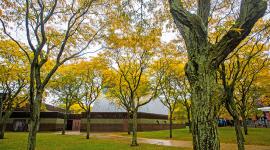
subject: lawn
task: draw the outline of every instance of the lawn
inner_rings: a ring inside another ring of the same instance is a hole
[[[179,149],[180,148],[172,147],[168,147],[146,144],[141,144],[137,147],[130,147],[129,145],[129,141],[127,140],[122,141],[116,140],[110,140],[94,139],[86,140],[84,136],[78,135],[65,135],[65,136],[52,133],[38,133],[37,140],[37,150],[83,150],[87,149],[96,150],[147,150],[179,150]],[[7,133],[6,134],[6,139],[2,140],[0,140],[0,150],[24,150],[26,149],[27,141],[27,133],[9,132]],[[180,149],[180,150],[184,150],[185,149]]]
[[[257,145],[270,145],[270,128],[249,128],[249,135],[245,136],[246,143],[244,144]],[[225,127],[227,128],[219,128],[219,133],[221,142],[224,143],[236,143],[234,128]],[[163,139],[169,139],[169,131],[167,130],[161,130],[163,131],[144,132],[139,132],[138,135],[140,137],[148,138]],[[174,130],[173,131],[173,139],[178,140],[192,141],[192,137],[191,135],[188,131],[188,129],[176,129]]]

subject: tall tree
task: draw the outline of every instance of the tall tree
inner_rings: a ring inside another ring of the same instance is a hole
[[[128,90],[127,88],[123,88],[122,78],[121,74],[119,78],[118,74],[119,75],[117,71],[111,70],[111,80],[108,80],[107,84],[106,82],[107,88],[106,96],[111,99],[112,99],[112,101],[120,107],[124,109],[127,113],[128,134],[129,136],[130,134],[131,129],[130,124],[131,120],[130,119],[132,114],[131,109],[131,102],[128,97]]]
[[[6,124],[13,111],[17,108],[25,104],[28,97],[28,95],[26,89],[28,85],[28,78],[27,74],[28,70],[27,60],[23,53],[20,51],[18,46],[13,41],[9,40],[4,40],[0,41],[0,92],[6,96],[4,98],[0,100],[0,139],[3,139],[6,127]]]
[[[94,102],[98,99],[101,94],[105,79],[105,75],[104,71],[107,66],[106,61],[103,59],[98,58],[100,57],[96,57],[89,61],[83,61],[78,64],[81,68],[79,78],[79,82],[81,83],[80,87],[78,91],[78,98],[77,96],[78,103],[82,109],[86,112],[86,118],[87,122],[86,126],[87,132],[86,139],[89,139],[90,135],[90,122],[92,106]]]
[[[264,15],[267,8],[267,2],[264,0],[242,0],[241,3],[238,18],[232,22],[234,23],[224,35],[214,43],[208,38],[209,26],[209,21],[211,6],[211,0],[198,0],[197,2],[196,15],[187,10],[187,5],[184,5],[184,1],[174,0],[169,0],[170,10],[176,26],[184,39],[188,53],[188,61],[186,65],[185,71],[189,81],[191,88],[192,112],[192,124],[193,146],[194,150],[207,150],[212,149],[216,150],[220,149],[220,144],[218,136],[216,119],[218,107],[220,106],[220,102],[217,99],[217,95],[219,95],[220,91],[217,85],[216,78],[216,73],[219,66],[224,60],[239,44],[244,39],[248,36],[255,23]]]
[[[92,44],[97,35],[104,26],[104,15],[106,16],[108,9],[104,9],[103,1],[87,0],[76,0],[68,1],[52,0],[44,1],[40,0],[30,1],[31,0],[19,1],[14,0],[10,1],[1,1],[1,16],[0,20],[3,33],[17,44],[27,57],[30,64],[30,85],[29,89],[30,116],[30,121],[28,141],[28,150],[34,150],[36,145],[36,136],[39,123],[40,113],[40,107],[45,88],[52,76],[61,65],[73,58],[83,55],[90,44]],[[16,29],[20,30],[21,36],[27,38],[23,40],[20,38],[14,38],[15,27],[13,28],[14,24],[17,25]],[[44,64],[51,62],[50,68],[49,66],[45,71]],[[26,52],[26,47],[31,50]],[[22,41],[26,46],[20,44]]]
[[[76,76],[77,75],[75,71],[77,66],[73,64],[67,64],[69,65],[64,65],[57,71],[49,85],[49,88],[52,96],[57,100],[53,102],[59,105],[63,105],[65,110],[64,118],[64,122],[62,130],[62,135],[65,135],[65,132],[67,127],[67,123],[68,115],[69,114],[71,110],[70,111],[72,105],[76,104],[80,86],[81,86],[81,83]]]
[[[169,112],[169,120],[170,124],[169,137],[172,138],[173,117],[177,104],[179,104],[181,99],[180,92],[178,91],[182,91],[182,87],[177,86],[180,81],[180,77],[184,76],[184,66],[182,61],[185,60],[181,58],[181,52],[177,50],[176,46],[172,43],[167,43],[169,44],[165,44],[164,48],[161,48],[160,52],[161,53],[155,56],[160,58],[153,63],[152,68],[155,73],[155,77],[157,84],[160,84],[158,91],[159,98],[163,105],[168,108]]]
[[[122,92],[122,95],[126,96],[127,104],[131,106],[129,109],[133,116],[132,121],[133,126],[132,129],[132,141],[131,146],[138,146],[137,139],[137,113],[139,108],[144,105],[150,102],[154,98],[156,97],[158,84],[153,85],[149,77],[150,76],[149,67],[153,54],[153,50],[159,45],[160,41],[159,37],[160,35],[160,29],[154,29],[144,32],[144,35],[141,34],[143,28],[137,28],[133,31],[132,27],[129,28],[125,28],[123,34],[111,33],[108,37],[107,43],[110,49],[107,51],[107,55],[110,62],[112,68],[116,71],[117,75],[121,90],[118,92]]]
[[[108,49],[107,54],[108,58],[110,61],[111,66],[117,75],[117,79],[119,87],[119,92],[124,99],[119,101],[124,102],[127,107],[131,107],[127,110],[132,113],[132,139],[131,146],[138,146],[137,137],[137,115],[138,109],[142,106],[146,104],[156,97],[157,90],[157,85],[153,86],[153,84],[149,77],[149,65],[151,62],[154,50],[159,48],[160,44],[161,29],[155,26],[160,23],[151,20],[146,14],[147,14],[149,10],[154,10],[151,7],[153,3],[152,1],[145,2],[141,0],[137,0],[135,1],[127,1],[124,5],[120,5],[118,11],[113,14],[115,19],[113,20],[111,24],[109,33],[107,37],[107,45]]]
[[[189,131],[191,134],[191,109],[190,92],[190,87],[188,83],[188,81],[186,77],[182,75],[183,76],[178,77],[177,83],[177,87],[178,85],[179,89],[181,89],[179,93],[180,97],[180,103],[184,106],[186,110],[185,109],[186,113],[189,127]]]
[[[241,125],[240,116],[245,127],[247,110],[250,105],[247,104],[250,99],[249,96],[251,92],[251,88],[254,83],[254,81],[259,72],[263,69],[267,60],[263,55],[265,49],[264,44],[260,43],[256,43],[250,42],[250,44],[246,44],[242,48],[240,52],[240,50],[229,59],[224,62],[221,66],[221,71],[220,72],[225,94],[224,99],[225,106],[227,110],[232,117],[234,121],[235,130],[237,139],[238,149],[241,150],[245,149],[244,146],[244,138],[243,134],[241,130]],[[244,128],[245,134],[248,130]],[[261,59],[260,63],[256,62]],[[245,114],[245,116],[242,115]],[[253,103],[254,105],[254,100]]]

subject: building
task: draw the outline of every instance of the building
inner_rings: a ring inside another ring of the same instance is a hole
[[[94,103],[92,112],[91,113],[91,132],[121,132],[128,131],[129,126],[131,126],[131,121],[128,121],[128,117],[127,114],[123,108],[119,107],[104,97],[103,97]],[[140,109],[138,113],[138,131],[147,131],[162,130],[169,129],[168,110],[162,104],[158,99],[147,104]],[[40,120],[39,131],[61,131],[63,126],[64,120],[64,110],[60,108],[55,107],[51,105],[45,104],[47,112],[40,112]],[[7,126],[7,130],[12,131],[27,131],[30,113],[26,111],[28,109],[23,109],[13,113],[8,121]],[[67,130],[80,131],[86,131],[86,117],[85,112],[81,114],[69,114],[67,124]],[[175,124],[172,128],[179,128],[184,127],[184,124]]]

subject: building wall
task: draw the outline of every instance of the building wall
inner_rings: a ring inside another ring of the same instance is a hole
[[[91,115],[91,128],[90,128],[92,132],[115,132],[128,131],[128,126],[132,127],[132,122],[127,120],[127,113],[119,112],[92,112]],[[169,129],[169,123],[167,115],[163,115],[147,113],[138,113],[138,131],[147,131],[162,130]],[[58,112],[41,112],[40,119],[39,131],[61,131],[64,123],[63,114]],[[8,121],[7,126],[7,131],[27,131],[28,129],[29,118],[30,116],[29,112],[14,112],[11,117]],[[69,115],[68,120],[72,120],[72,131],[86,131],[86,117],[85,113],[80,114],[82,115],[74,114]],[[185,126],[180,124],[175,124],[172,128],[180,128]]]
[[[128,121],[127,117],[127,113],[117,112],[113,113],[109,112],[93,112],[92,114],[91,112],[90,127],[90,131],[99,132],[112,132],[110,131],[119,132],[128,131],[128,124],[131,128],[132,124],[132,120]],[[164,130],[169,129],[169,124],[168,117],[169,116],[165,115],[146,113],[139,112],[137,121],[138,125],[137,124],[138,131],[147,131]],[[86,115],[82,113],[81,126],[81,131],[86,131]],[[179,128],[181,128],[186,127],[182,124],[174,124],[173,127],[174,129]]]
[[[39,131],[58,131],[62,130],[63,125],[64,121],[63,116],[61,113],[55,112],[41,112],[40,117],[41,117],[40,120]],[[28,126],[30,114],[29,112],[14,112],[9,119],[7,123],[7,126],[6,130],[9,131],[28,131]]]

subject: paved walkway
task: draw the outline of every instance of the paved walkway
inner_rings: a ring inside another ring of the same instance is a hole
[[[152,144],[165,146],[169,146],[187,148],[192,148],[192,142],[190,141],[171,140],[159,139],[140,138],[138,138],[138,139],[138,143]],[[123,140],[127,140],[127,139],[131,140],[131,137],[123,136],[118,133],[90,133],[91,137],[106,139]],[[270,150],[270,146],[254,145],[245,145],[246,150]],[[221,149],[224,150],[237,150],[237,145],[235,144],[225,143],[221,143]],[[75,132],[67,132],[67,134],[72,135],[85,135],[85,133]],[[61,134],[59,131],[57,134]]]

